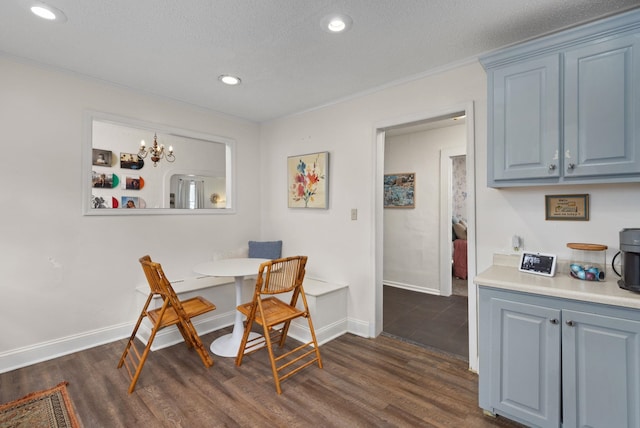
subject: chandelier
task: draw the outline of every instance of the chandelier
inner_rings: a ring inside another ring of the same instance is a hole
[[[153,146],[146,148],[144,139],[142,140],[139,148],[138,157],[144,159],[149,153],[151,156],[150,158],[156,168],[158,162],[163,158],[170,162],[175,162],[175,156],[173,153],[173,147],[169,145],[168,151],[165,151],[165,148],[163,144],[158,145],[157,140],[157,134],[154,134],[154,139]]]

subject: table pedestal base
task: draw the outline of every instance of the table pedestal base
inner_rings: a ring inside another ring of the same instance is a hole
[[[239,337],[235,337],[233,333],[219,337],[218,339],[214,340],[210,347],[211,352],[216,355],[224,357],[236,357],[242,340],[242,335],[239,335]],[[250,332],[249,337],[249,341],[262,335],[255,332]]]

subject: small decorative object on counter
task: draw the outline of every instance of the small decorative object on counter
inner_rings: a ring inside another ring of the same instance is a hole
[[[570,276],[581,280],[594,281],[604,281],[606,273],[606,251],[608,248],[606,245],[585,243],[567,243],[567,247],[572,249],[572,254],[569,272]]]

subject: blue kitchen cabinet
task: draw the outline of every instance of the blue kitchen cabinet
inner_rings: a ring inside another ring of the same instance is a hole
[[[564,175],[567,182],[595,176],[632,176],[640,174],[640,33],[623,37],[619,37],[568,50],[564,53],[564,168]]]
[[[484,379],[484,367],[480,367],[481,384],[488,383],[490,393],[485,397],[481,394],[481,407],[490,409],[494,413],[501,413],[538,426],[557,427],[560,420],[560,356],[560,330],[558,326],[560,310],[521,302],[516,299],[506,299],[495,297],[486,302],[489,309],[488,318],[491,329],[488,333],[489,340],[485,341],[481,337],[480,363],[488,357],[485,362],[490,365],[488,379]],[[552,324],[551,320],[556,320],[556,324]]]
[[[564,427],[640,427],[640,321],[597,314],[597,306],[580,311],[563,310],[562,339],[562,373],[563,385]]]
[[[640,315],[637,310],[480,286],[479,291],[479,404],[487,413],[496,414],[534,427],[640,427]]]
[[[640,9],[501,50],[482,57],[481,61],[487,72],[488,82],[488,141],[487,178],[489,187],[626,182],[640,182]]]
[[[492,156],[488,159],[494,180],[517,180],[535,178],[558,178],[560,169],[558,163],[560,140],[559,100],[560,82],[560,56],[556,54],[502,67],[492,70],[489,90],[492,94],[490,112],[493,125],[489,130],[489,139],[492,143]]]

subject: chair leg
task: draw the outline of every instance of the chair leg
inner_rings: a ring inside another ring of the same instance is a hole
[[[320,354],[320,352],[315,333],[312,322],[311,317],[308,313],[306,317],[307,319],[309,328],[314,346],[316,356],[318,363],[319,368],[322,369],[323,367],[322,360]]]
[[[240,366],[245,352],[249,336],[252,328],[255,315],[255,311],[252,311],[247,318],[242,340],[238,350],[238,353],[236,359],[236,363],[235,361],[236,366]]]
[[[189,333],[189,331],[188,327],[183,326],[181,321],[177,323],[176,326],[181,334],[186,345],[189,349],[193,348],[195,344],[193,340],[192,339],[192,334]]]
[[[146,312],[151,301],[154,295],[150,294],[142,310],[135,326],[130,337],[117,366],[117,368],[121,368],[125,362],[125,359],[130,350],[133,345],[137,332],[143,320],[146,316]]]
[[[128,391],[130,395],[135,388],[137,381],[141,374],[142,370],[147,358],[154,339],[156,334],[159,329],[160,319],[159,319],[157,324],[153,328],[150,336],[147,343],[141,356],[138,354],[137,350],[133,344],[133,346],[136,356],[129,354],[132,363],[135,370]],[[137,364],[135,358],[137,357],[138,359]],[[128,371],[129,369],[128,365],[127,367]]]
[[[285,322],[282,328],[280,333],[281,337],[279,339],[279,347],[283,347],[285,343],[288,333],[289,327],[291,323],[291,320]]]
[[[263,328],[266,346],[268,351],[272,370],[273,375],[276,387],[277,394],[281,394],[280,379],[278,373],[278,368],[276,364],[276,360],[272,348],[272,344],[270,336],[270,328],[267,326],[265,321],[263,321]]]
[[[212,358],[204,346],[191,321],[188,319],[182,321],[178,323],[178,328],[185,331],[184,338],[185,336],[185,341],[188,345],[189,348],[194,348],[199,355],[201,359],[206,367],[211,367],[214,363]]]
[[[153,327],[149,338],[141,356],[135,345],[136,334],[143,320],[147,315],[148,306],[154,296],[150,294],[136,325],[118,365],[118,368],[125,366],[130,377],[131,381],[128,391],[130,395],[134,389],[150,351],[152,344],[157,332],[160,328],[162,321],[162,317],[169,302],[164,303],[161,313]],[[131,364],[131,368],[127,362],[128,360]],[[133,353],[129,352],[133,349]]]

